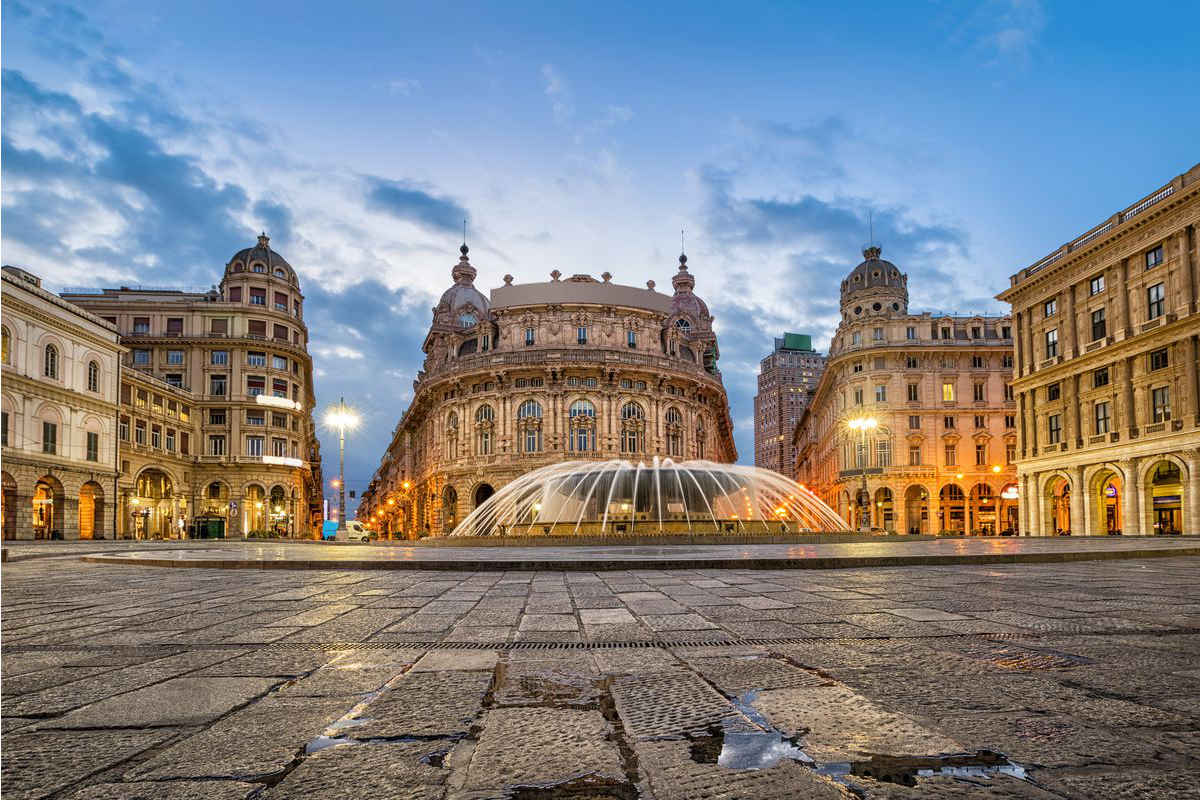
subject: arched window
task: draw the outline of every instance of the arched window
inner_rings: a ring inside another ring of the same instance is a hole
[[[452,431],[456,433],[459,426],[459,422],[457,412],[451,411],[447,419],[447,424],[446,426],[448,431]]]
[[[281,268],[276,268],[274,271],[274,275],[277,277],[286,279],[287,276],[285,271]]]
[[[266,266],[260,263],[256,263],[252,265],[252,271],[255,273],[266,273]]]
[[[682,416],[678,408],[672,407],[665,412],[667,455],[676,458],[682,457],[683,452]]]
[[[622,427],[621,438],[621,451],[628,453],[639,453],[644,449],[644,411],[638,403],[629,402],[624,405],[621,410]]]
[[[523,402],[519,408],[517,416],[517,419],[542,418],[542,409],[540,405],[537,401],[531,399]]]
[[[490,455],[493,450],[492,430],[494,418],[494,411],[490,405],[482,405],[475,411],[476,431],[476,454],[481,455]]]
[[[474,313],[466,312],[459,315],[459,323],[461,327],[471,327],[477,324],[478,319]]]
[[[542,448],[542,433],[541,428],[542,408],[537,401],[531,399],[523,402],[519,407],[517,416],[521,447],[522,451],[528,453],[540,452]]]
[[[87,373],[87,387],[90,392],[99,392],[99,374],[100,372],[98,362],[94,361],[89,361]]]
[[[570,431],[568,440],[570,449],[577,452],[590,452],[596,450],[595,423],[595,407],[589,400],[580,399],[573,402],[569,409]]]
[[[10,363],[11,336],[7,327],[0,327],[0,355],[2,362],[6,364]]]
[[[686,331],[690,329],[690,323],[688,320],[681,318],[676,321],[675,326],[681,330]]]
[[[44,376],[55,379],[58,379],[58,349],[52,344],[45,346],[44,361]]]

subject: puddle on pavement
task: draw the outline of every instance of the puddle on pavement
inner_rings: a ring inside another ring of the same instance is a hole
[[[304,752],[306,756],[328,748],[336,746],[357,744],[355,741],[344,737],[333,737],[322,734],[316,737],[305,745]]]
[[[698,763],[713,764],[732,769],[766,769],[785,759],[793,760],[841,783],[851,786],[853,776],[908,786],[917,786],[917,779],[926,777],[987,778],[1003,775],[1029,781],[1027,770],[1000,753],[989,750],[931,756],[906,756],[872,755],[868,759],[849,762],[816,763],[800,747],[804,734],[789,738],[771,725],[765,716],[752,705],[759,690],[751,690],[731,699],[731,703],[748,719],[762,730],[756,731],[734,730],[726,726],[712,726],[705,735],[690,737],[689,756]]]

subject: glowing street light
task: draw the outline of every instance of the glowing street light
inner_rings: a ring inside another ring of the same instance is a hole
[[[862,459],[860,466],[862,498],[859,503],[861,516],[859,530],[864,533],[869,533],[870,528],[869,511],[870,506],[866,472],[867,464],[869,460],[869,451],[867,445],[867,432],[878,427],[878,421],[872,417],[859,417],[847,421],[847,426],[852,430],[859,430],[861,437]]]
[[[360,421],[359,416],[345,404],[344,397],[339,400],[339,405],[330,408],[326,413],[324,419],[325,424],[338,430],[339,436],[339,475],[336,485],[339,490],[339,508],[338,527],[339,531],[344,530],[346,526],[344,467],[345,435],[347,430],[351,430],[357,427]]]

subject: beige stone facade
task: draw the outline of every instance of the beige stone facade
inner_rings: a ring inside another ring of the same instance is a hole
[[[115,426],[121,346],[114,326],[41,288],[40,280],[26,271],[5,266],[2,278],[2,357],[3,539],[111,538],[116,523],[114,505],[117,471]]]
[[[1200,355],[1200,255],[1197,248],[1197,226],[1200,222],[1200,168],[1200,164],[1011,277],[1011,286],[997,297],[1012,304],[1017,335],[1015,388],[1020,408],[1020,448],[1018,467],[1024,528],[1046,536],[1069,530],[1074,535],[1200,533],[1200,388],[1196,380]]]
[[[785,475],[792,475],[795,463],[794,438],[795,428],[815,389],[825,366],[825,356],[812,349],[810,336],[786,332],[784,337],[776,338],[773,352],[761,360],[757,384],[758,391],[754,399],[754,459],[756,467],[770,469]]]
[[[62,297],[116,326],[126,350],[122,363],[117,423],[120,477],[118,484],[118,535],[127,538],[175,538],[186,535],[242,536],[253,533],[306,538],[316,535],[322,515],[322,484],[319,445],[314,431],[312,362],[307,350],[308,332],[303,317],[303,299],[296,273],[262,235],[257,245],[234,254],[218,287],[208,292],[119,288],[93,293],[65,293]]]
[[[556,269],[547,283],[513,284],[511,275],[486,298],[473,285],[476,273],[465,247],[451,274],[455,283],[440,299],[424,347],[426,362],[414,385],[414,398],[397,427],[358,510],[358,517],[389,536],[444,535],[499,487],[534,468],[569,459],[648,461],[654,457],[732,462],[736,457],[726,393],[716,363],[719,353],[708,307],[693,292],[694,280],[682,255],[670,296],[656,291],[651,280],[645,289],[613,283],[610,275],[562,277]]]
[[[870,527],[905,533],[949,532],[991,534],[1014,532],[1017,526],[1015,482],[1016,418],[1009,382],[1012,372],[1013,344],[1010,318],[991,316],[952,316],[908,312],[907,276],[873,247],[865,249],[866,260],[853,270],[841,286],[841,321],[832,339],[825,370],[808,408],[795,428],[795,480],[807,486],[857,530],[866,514]],[[877,426],[865,437],[848,423],[872,418]]]

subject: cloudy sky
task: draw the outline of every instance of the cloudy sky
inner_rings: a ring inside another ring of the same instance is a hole
[[[966,312],[991,309],[1008,276],[1200,160],[1194,5],[1146,0],[1131,15],[1128,3],[1021,0],[785,3],[307,3],[94,1],[75,5],[3,2],[3,261],[40,273],[51,287],[131,284],[206,287],[219,280],[225,262],[262,228],[301,275],[321,406],[344,394],[366,417],[348,455],[348,485],[362,488],[409,399],[433,303],[450,281],[464,218],[481,289],[497,286],[506,272],[523,281],[546,280],[549,271],[613,273],[616,282],[668,284],[684,229],[697,288],[716,316],[741,461],[753,459],[752,401],[758,362],[783,330],[812,333],[823,348],[836,323],[837,283],[860,259],[870,214],[885,255],[909,273],[913,307]],[[326,435],[323,452],[334,457],[337,443]]]

